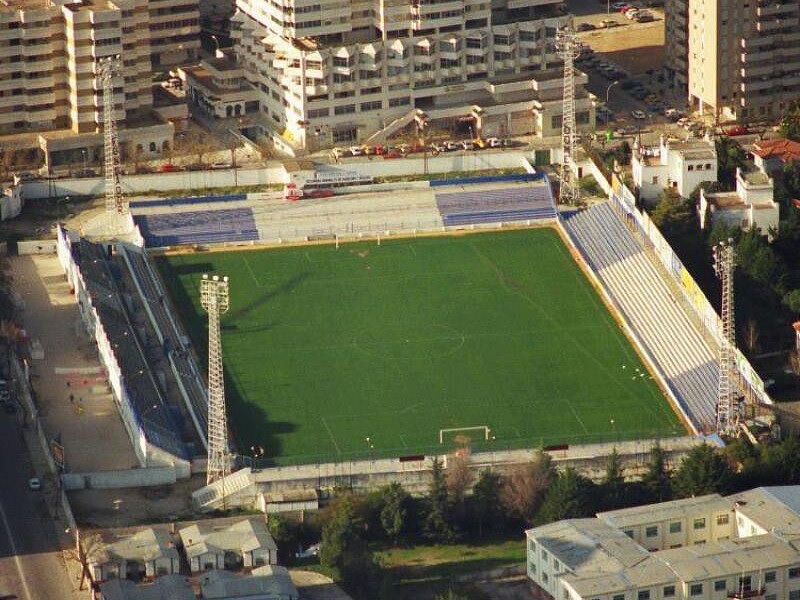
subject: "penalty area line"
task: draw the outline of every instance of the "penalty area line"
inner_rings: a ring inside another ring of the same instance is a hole
[[[341,455],[341,451],[335,439],[334,435],[325,418],[324,417],[320,417],[323,424],[328,433],[337,453]]]

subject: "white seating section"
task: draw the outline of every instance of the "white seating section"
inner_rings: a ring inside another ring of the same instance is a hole
[[[714,428],[718,385],[718,363],[716,349],[712,350],[701,336],[639,243],[610,205],[606,202],[570,216],[563,221],[565,228],[588,263],[596,273],[651,357],[661,370],[674,395],[699,431]]]

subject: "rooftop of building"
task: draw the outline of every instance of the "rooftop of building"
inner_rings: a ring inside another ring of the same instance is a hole
[[[187,557],[191,558],[207,553],[223,553],[227,551],[247,552],[259,549],[267,549],[275,552],[277,548],[263,518],[251,517],[229,525],[215,525],[203,522],[199,522],[179,530],[179,535],[183,544]]]
[[[243,598],[251,596],[277,598],[296,598],[298,595],[287,570],[283,567],[277,566],[267,566],[254,569],[250,575],[241,575],[227,571],[213,570],[206,573],[200,579],[203,600],[222,600],[228,598]]]
[[[584,573],[611,574],[631,566],[647,558],[650,553],[622,532],[599,519],[588,518],[561,521],[527,531],[528,537],[534,537],[536,541],[569,569]]]
[[[148,527],[132,534],[115,537],[109,536],[104,539],[104,544],[92,557],[91,562],[99,564],[121,559],[133,561],[150,561],[163,557],[178,560],[179,556],[172,542],[170,533],[165,529]]]
[[[182,575],[165,575],[155,579],[153,583],[145,585],[138,585],[128,579],[113,579],[99,585],[104,600],[196,600],[196,596],[190,581]]]
[[[740,171],[742,177],[746,184],[758,186],[761,185],[770,185],[772,181],[768,175],[762,171],[757,169]]]
[[[753,145],[752,153],[764,159],[777,158],[783,162],[787,162],[791,160],[800,160],[800,143],[783,138],[766,140],[758,140]]]
[[[703,513],[707,514],[731,509],[731,502],[718,494],[711,494],[702,496],[682,499],[651,505],[640,506],[598,513],[596,516],[614,527],[621,528],[636,526],[648,523],[660,522],[685,518],[692,515]]]
[[[766,530],[794,534],[800,534],[800,494],[798,486],[770,486],[757,488],[729,497],[735,504],[737,510]]]
[[[53,3],[49,0],[0,0],[0,12],[8,10],[40,10],[54,7]]]

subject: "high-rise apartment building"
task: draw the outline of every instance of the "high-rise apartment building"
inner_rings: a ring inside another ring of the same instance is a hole
[[[486,135],[506,135],[533,132],[543,136],[560,134],[562,107],[562,63],[554,46],[555,31],[569,20],[560,11],[560,0],[239,0],[231,28],[237,64],[254,91],[258,115],[294,147],[313,149],[368,140],[378,141],[409,124],[423,111],[427,121]],[[577,123],[590,128],[594,123],[593,98],[585,91],[586,75],[577,73]],[[206,105],[226,101],[220,85],[214,86],[216,99],[201,98]],[[225,107],[213,106],[215,114],[226,114]]]
[[[97,62],[104,57],[120,56],[120,69],[114,85],[117,115],[124,129],[151,127],[152,138],[141,151],[147,153],[154,145],[159,152],[171,137],[172,126],[158,119],[153,110],[153,64],[169,64],[193,58],[199,45],[198,5],[184,0],[88,0],[71,2],[60,0],[0,0],[0,136],[11,134],[40,134],[14,138],[12,147],[40,146],[44,151],[77,152],[77,158],[94,159],[101,144],[100,135],[103,119],[102,83],[97,75]]]
[[[669,0],[667,6],[668,71],[674,72],[677,85],[685,82],[689,101],[694,107],[717,115],[720,119],[755,120],[774,118],[780,115],[789,103],[800,95],[800,0]],[[683,45],[687,48],[685,53],[678,48]]]

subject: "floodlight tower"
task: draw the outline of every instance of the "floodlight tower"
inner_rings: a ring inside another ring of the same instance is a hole
[[[118,72],[120,60],[119,56],[101,58],[98,62],[98,74],[102,83],[103,97],[103,115],[105,182],[106,212],[122,215],[128,212],[128,206],[125,201],[120,180],[120,153],[114,106],[114,92],[113,79]]]
[[[721,308],[722,330],[722,338],[720,346],[719,361],[720,365],[716,424],[718,434],[732,434],[737,425],[738,413],[731,375],[735,366],[734,355],[735,343],[735,324],[733,294],[733,276],[735,264],[735,252],[732,238],[727,243],[723,241],[714,247],[714,267],[722,288]]]
[[[570,24],[556,32],[556,46],[564,61],[563,84],[562,150],[562,161],[560,169],[560,203],[576,204],[580,198],[580,190],[571,167],[575,158],[575,136],[576,128],[575,105],[574,61],[579,54],[579,43]]]
[[[220,315],[229,310],[229,292],[228,277],[210,276],[203,274],[201,284],[201,304],[208,314],[209,337],[208,342],[208,450],[207,485],[226,476],[228,471],[228,452],[222,355],[220,328]]]

